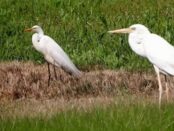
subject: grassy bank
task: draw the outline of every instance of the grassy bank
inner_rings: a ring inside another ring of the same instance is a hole
[[[173,18],[174,11],[173,6],[174,2],[170,0],[141,0],[143,1],[136,0],[132,1],[128,0],[127,1],[119,0],[82,0],[41,0],[33,1],[27,0],[23,1],[19,0],[1,0],[0,3],[0,43],[0,57],[1,61],[12,60],[32,60],[40,63],[44,61],[40,54],[33,49],[31,43],[31,34],[25,33],[23,32],[24,28],[38,24],[42,26],[45,32],[57,41],[70,56],[76,64],[81,67],[86,67],[90,65],[101,65],[106,68],[146,69],[151,65],[145,60],[141,59],[132,52],[127,43],[127,36],[123,35],[118,35],[112,36],[106,33],[108,30],[122,27],[126,27],[135,23],[141,23],[149,27],[151,31],[161,35],[166,38],[169,42],[173,43],[174,25],[174,16]]]
[[[173,114],[174,112],[173,108],[174,108],[173,104],[169,104],[163,105],[160,111],[158,107],[158,104],[154,104],[146,102],[138,103],[130,103],[126,105],[124,103],[116,104],[112,104],[107,107],[103,108],[102,106],[99,106],[87,111],[83,110],[79,110],[73,109],[67,111],[63,111],[56,114],[52,117],[47,118],[40,116],[32,118],[24,117],[26,118],[6,119],[1,118],[0,127],[1,131],[24,131],[22,130],[28,131],[32,130],[33,131],[38,131],[42,130],[47,131],[59,130],[64,131],[82,131],[80,130],[89,131],[111,131],[115,130],[128,131],[126,130],[133,131],[158,131],[156,130],[165,131],[172,131],[174,128],[174,118]]]

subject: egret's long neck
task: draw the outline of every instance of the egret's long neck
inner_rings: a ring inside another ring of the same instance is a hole
[[[36,33],[33,34],[32,39],[33,44],[38,44],[36,43],[40,42],[40,40],[42,37],[43,35],[44,37],[44,33],[42,29],[41,28],[37,30]]]
[[[40,28],[35,32],[40,36],[43,36],[44,34],[43,30]]]
[[[44,35],[41,31],[41,33],[34,33],[32,36],[32,42],[35,49],[40,52],[43,53],[43,48],[42,50],[43,46],[43,45],[41,41],[42,37],[44,37]]]
[[[129,44],[132,50],[137,54],[141,56],[146,57],[146,53],[144,49],[143,39],[145,34],[141,34],[131,33],[129,35]]]
[[[41,40],[44,35],[44,33],[42,29],[40,30],[39,30],[35,33],[32,35],[32,42],[34,47],[38,50],[39,49],[37,49]]]

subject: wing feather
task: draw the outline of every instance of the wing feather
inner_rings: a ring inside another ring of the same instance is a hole
[[[164,71],[169,74],[174,75],[174,47],[166,41],[166,40],[159,36],[155,34],[149,34],[151,35],[146,35],[144,38],[144,45],[147,57],[150,62],[155,65],[163,71]]]
[[[45,36],[43,41],[46,41],[46,51],[48,55],[49,53],[49,56],[53,58],[55,63],[51,63],[57,65],[64,69],[67,72],[73,75],[78,77],[79,75],[80,77],[81,73],[76,67],[70,59],[69,57],[63,50],[53,39],[48,36]]]

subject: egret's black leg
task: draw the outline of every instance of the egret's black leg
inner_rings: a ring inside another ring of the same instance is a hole
[[[57,66],[53,65],[55,78],[57,81],[57,78],[56,67]]]
[[[50,86],[51,73],[50,72],[50,66],[48,62],[47,61],[48,69],[48,86]]]

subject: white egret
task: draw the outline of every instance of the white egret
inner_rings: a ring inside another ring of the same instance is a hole
[[[27,32],[34,32],[34,34],[32,36],[32,42],[35,49],[39,52],[44,55],[45,60],[47,61],[48,69],[48,87],[50,84],[50,80],[51,76],[50,72],[50,68],[49,64],[52,64],[54,68],[54,71],[55,77],[57,80],[57,75],[56,73],[55,66],[57,67],[61,67],[63,69],[67,72],[71,74],[76,77],[82,76],[81,75],[82,73],[80,72],[72,62],[68,56],[58,44],[50,37],[46,35],[44,35],[44,33],[41,27],[37,25],[36,25],[31,28],[23,30]]]
[[[158,35],[151,33],[148,29],[148,28],[143,25],[139,24],[135,24],[127,28],[109,31],[109,33],[129,33],[129,39],[128,37],[129,44],[133,51],[139,55],[147,58],[153,65],[156,72],[158,81],[159,89],[159,106],[161,106],[161,101],[162,93],[163,91],[160,77],[160,73],[164,74],[165,76],[165,80],[166,88],[165,93],[166,91],[167,100],[168,102],[168,95],[169,89],[167,83],[167,76],[169,75],[174,76],[174,47],[170,44],[164,39]]]

